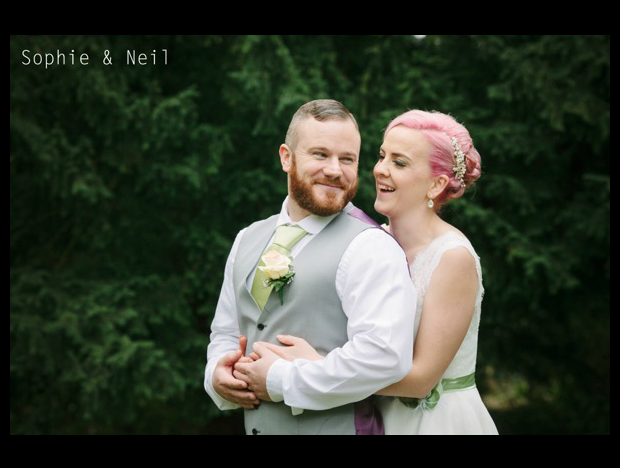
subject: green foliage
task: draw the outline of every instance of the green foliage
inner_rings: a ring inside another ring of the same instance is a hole
[[[294,111],[307,100],[328,97],[342,101],[356,115],[362,135],[360,189],[355,204],[383,223],[373,209],[375,195],[372,172],[384,129],[391,118],[412,107],[449,113],[467,126],[483,159],[483,176],[471,193],[445,207],[443,217],[468,235],[482,259],[486,292],[479,354],[480,388],[517,380],[527,407],[494,412],[501,432],[609,432],[610,36],[329,36],[12,36],[10,43],[10,423],[11,433],[215,433],[208,421],[220,415],[201,388],[210,325],[221,288],[224,264],[237,231],[278,211],[286,194],[286,179],[276,154]],[[90,65],[23,66],[21,51],[90,53]],[[106,48],[120,60],[125,50],[168,50],[168,64],[102,66],[101,59]]]

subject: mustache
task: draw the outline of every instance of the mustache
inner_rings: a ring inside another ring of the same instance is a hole
[[[316,182],[315,183],[315,184],[319,184],[326,185],[334,187],[343,188],[344,190],[345,186],[345,185],[341,183],[330,181],[321,180]]]

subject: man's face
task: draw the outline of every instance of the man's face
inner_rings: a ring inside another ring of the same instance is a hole
[[[321,122],[309,117],[299,124],[296,148],[291,153],[290,169],[285,171],[289,173],[290,179],[289,193],[291,197],[303,211],[320,216],[329,216],[340,212],[355,196],[358,185],[357,176],[361,141],[359,133],[353,122],[349,120],[330,120]]]

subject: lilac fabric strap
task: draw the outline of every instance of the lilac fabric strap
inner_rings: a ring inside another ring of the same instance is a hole
[[[370,397],[354,404],[356,435],[385,435],[385,431],[383,419],[379,411],[373,403],[373,397]]]
[[[356,207],[353,207],[347,214],[360,220],[366,223],[380,228],[381,226],[376,222],[373,219],[360,209]]]

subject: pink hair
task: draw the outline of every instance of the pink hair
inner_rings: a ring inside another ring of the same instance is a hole
[[[467,187],[473,184],[481,175],[481,158],[478,152],[474,147],[472,139],[466,128],[450,116],[436,111],[428,112],[417,110],[411,110],[397,117],[391,121],[386,130],[384,136],[393,128],[400,125],[413,129],[421,131],[432,148],[429,156],[432,178],[441,175],[449,176],[449,182],[446,188],[434,201],[438,208],[448,199],[461,197]],[[465,188],[461,186],[461,181],[456,179],[452,169],[455,165],[454,154],[454,148],[451,142],[452,136],[457,139],[462,150],[465,155],[466,171],[464,178]]]

